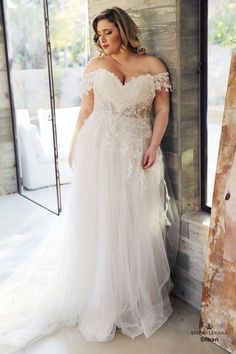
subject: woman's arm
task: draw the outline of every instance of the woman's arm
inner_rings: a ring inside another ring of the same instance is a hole
[[[76,138],[79,132],[79,131],[84,123],[85,119],[87,119],[92,112],[94,107],[94,96],[92,84],[90,80],[91,80],[90,74],[92,74],[94,70],[98,67],[99,64],[101,59],[99,57],[95,57],[91,59],[90,59],[85,68],[84,72],[83,72],[81,92],[82,92],[81,97],[82,102],[80,111],[74,130],[71,142],[70,151],[68,158],[69,164],[72,169],[72,163],[74,150],[75,146]]]
[[[155,114],[155,120],[154,122],[152,138],[150,147],[151,147],[157,150],[160,144],[168,124],[169,118],[170,103],[168,102],[170,101],[169,96],[169,92],[167,92],[162,86],[161,92],[160,90],[154,99],[153,106]]]
[[[74,145],[77,135],[80,129],[84,123],[85,119],[91,114],[93,110],[94,100],[93,96],[93,92],[92,90],[86,95],[82,95],[82,103],[81,107],[76,124],[74,130],[71,142],[71,147]]]
[[[74,130],[72,137],[68,159],[69,164],[72,169],[72,160],[73,160],[75,144],[78,133],[84,123],[84,122],[92,112],[93,110],[94,101],[93,92],[91,89],[87,94],[82,95],[82,103],[81,107],[76,124]]]
[[[144,155],[142,163],[144,169],[151,167],[154,163],[156,159],[156,153],[159,146],[161,142],[168,124],[169,118],[170,103],[169,90],[167,90],[163,86],[160,91],[158,89],[156,95],[153,101],[153,107],[155,114],[155,119],[154,123],[152,136],[151,143]],[[161,62],[158,58],[152,57],[152,67],[151,65],[153,75],[161,74],[168,71],[164,63]]]
[[[84,123],[85,119],[87,119],[92,112],[94,107],[94,96],[92,86],[88,89],[83,85],[87,86],[86,83],[86,77],[89,72],[93,71],[96,64],[96,58],[92,58],[87,64],[83,74],[82,83],[82,88],[81,100],[82,102],[80,111],[74,130],[71,141],[70,150],[68,158],[68,161],[71,168],[72,168],[72,160],[73,160],[75,144],[78,133]]]

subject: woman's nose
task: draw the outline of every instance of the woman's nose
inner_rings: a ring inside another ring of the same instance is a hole
[[[101,41],[104,42],[106,41],[105,36],[106,35],[101,35]]]

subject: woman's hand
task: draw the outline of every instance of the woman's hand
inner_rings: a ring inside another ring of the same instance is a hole
[[[149,147],[144,154],[142,163],[142,167],[145,169],[150,167],[155,163],[156,159],[156,155],[157,149],[152,147],[153,146],[149,146]]]

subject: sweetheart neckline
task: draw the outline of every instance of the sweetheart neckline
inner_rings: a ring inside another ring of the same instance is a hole
[[[153,77],[169,75],[169,72],[167,71],[157,74],[155,74],[147,73],[136,76],[131,77],[131,79],[123,84],[117,75],[113,72],[112,71],[105,68],[98,68],[90,72],[87,73],[89,74],[94,73],[100,70],[102,70],[110,74],[117,79],[122,87],[126,87],[129,83],[133,82],[133,81],[142,77],[150,76]]]
[[[139,75],[135,77],[136,76],[131,77],[129,81],[124,83],[122,83],[118,76],[113,72],[112,71],[105,68],[101,68],[97,69],[97,70],[101,69],[99,70],[104,70],[116,78],[123,87],[127,86],[130,82],[141,77],[152,75],[149,73],[147,73]]]

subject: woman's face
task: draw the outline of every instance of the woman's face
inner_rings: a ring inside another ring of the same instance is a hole
[[[118,28],[111,22],[107,20],[103,19],[104,20],[100,20],[97,24],[97,34],[99,35],[99,39],[98,40],[100,45],[103,49],[105,54],[111,55],[112,54],[119,52],[122,42]]]

